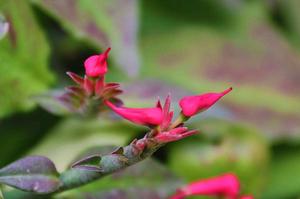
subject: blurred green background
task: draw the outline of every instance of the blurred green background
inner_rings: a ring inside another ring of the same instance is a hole
[[[61,172],[80,152],[94,146],[121,145],[128,143],[135,136],[141,136],[147,130],[122,121],[111,121],[101,118],[87,119],[57,116],[48,113],[38,106],[34,96],[45,93],[50,89],[60,89],[71,82],[64,73],[68,70],[83,75],[83,62],[90,55],[100,52],[108,47],[112,47],[107,80],[121,82],[125,93],[122,98],[127,106],[152,106],[159,95],[162,99],[170,92],[172,96],[174,109],[178,112],[177,100],[186,95],[215,91],[220,91],[230,86],[235,89],[213,108],[190,121],[189,126],[199,129],[201,134],[170,144],[155,154],[155,159],[182,183],[231,171],[239,175],[242,182],[243,193],[252,193],[259,198],[267,199],[280,198],[300,198],[300,21],[300,0],[150,0],[96,0],[0,0],[0,163],[1,167],[25,155],[32,154],[45,155],[54,161]],[[81,192],[90,192],[96,188],[101,192],[101,186],[106,192],[111,182],[110,190],[117,187],[123,190],[136,185],[157,190],[161,182],[142,175],[145,180],[140,183],[133,180],[120,180],[119,184],[115,180],[107,179],[105,187],[100,181],[91,187],[85,188]],[[167,188],[172,183],[165,183]],[[10,26],[6,32],[7,22]],[[160,176],[159,171],[154,176]]]

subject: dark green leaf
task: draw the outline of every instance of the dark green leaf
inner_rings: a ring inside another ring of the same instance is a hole
[[[72,168],[77,168],[87,170],[99,172],[103,171],[102,170],[100,166],[101,156],[99,155],[93,155],[85,157],[84,158],[79,160],[72,164]]]
[[[0,170],[0,183],[15,187],[22,190],[27,191],[39,193],[49,193],[54,191],[58,189],[59,184],[58,174],[56,170],[55,166],[52,161],[45,157],[39,156],[29,156],[12,163],[5,167]]]
[[[300,154],[300,147],[298,146],[291,147],[287,146],[276,147],[278,148],[274,152],[270,166],[270,177],[267,183],[266,189],[262,193],[262,198],[267,199],[295,198],[300,195]]]

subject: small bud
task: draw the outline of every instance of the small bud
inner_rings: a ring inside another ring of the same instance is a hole
[[[95,55],[91,56],[85,60],[84,64],[86,75],[90,77],[97,77],[105,75],[107,72],[107,62],[108,54],[111,49],[112,48],[108,48],[104,53],[97,55]]]
[[[206,110],[216,103],[219,99],[232,90],[232,88],[228,88],[228,89],[220,93],[208,93],[200,95],[194,96],[189,96],[185,97],[180,100],[179,104],[182,110],[182,112],[185,116],[190,117],[198,113]]]
[[[190,131],[189,132],[187,127],[179,127],[165,132],[159,132],[154,138],[160,143],[166,143],[176,141],[195,134],[198,132],[194,130]]]

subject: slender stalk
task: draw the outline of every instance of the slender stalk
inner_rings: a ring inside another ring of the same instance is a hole
[[[108,154],[108,155],[101,156],[101,160],[99,164],[99,170],[91,170],[79,168],[71,168],[67,170],[60,175],[61,186],[59,188],[55,193],[56,193],[71,189],[90,183],[112,173],[128,167],[137,163],[149,157],[162,146],[165,144],[158,143],[152,138],[148,138],[146,137],[139,140],[135,140],[130,144],[122,148],[121,152],[117,153]]]
[[[171,130],[169,129],[173,129],[177,127],[189,119],[191,117],[188,117],[182,114],[184,113],[181,112],[177,119],[172,123],[168,129]]]

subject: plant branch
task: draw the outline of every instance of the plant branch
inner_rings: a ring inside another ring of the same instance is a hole
[[[89,164],[87,159],[84,159],[75,163],[71,168],[60,174],[61,185],[55,193],[60,192],[71,189],[90,183],[103,177],[110,174],[130,166],[135,164],[149,157],[162,146],[165,145],[156,141],[155,138],[148,138],[147,135],[143,138],[138,140],[135,140],[127,146],[118,149],[112,153],[104,156],[96,155],[94,157],[98,156],[100,160],[98,165],[92,164],[92,162]]]

